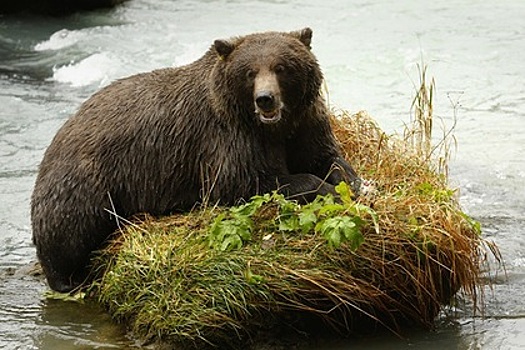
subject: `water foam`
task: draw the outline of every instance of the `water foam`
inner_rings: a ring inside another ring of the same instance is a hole
[[[87,35],[83,32],[77,31],[71,31],[66,29],[62,29],[52,34],[50,38],[35,45],[34,49],[36,51],[59,50],[64,48],[69,47],[77,43],[83,39]]]
[[[107,85],[111,81],[115,79],[118,73],[118,68],[121,64],[118,59],[112,57],[106,53],[96,53],[77,63],[73,62],[67,65],[59,67],[54,67],[53,72],[53,80],[64,83],[67,83],[75,87],[79,87],[94,84],[101,86]]]

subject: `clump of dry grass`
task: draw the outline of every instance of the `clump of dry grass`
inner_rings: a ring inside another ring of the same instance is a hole
[[[350,161],[366,174],[375,180],[380,194],[372,199],[374,208],[379,217],[380,227],[385,236],[375,236],[376,241],[371,243],[369,255],[375,272],[381,271],[379,278],[392,281],[391,287],[400,297],[400,309],[412,314],[414,318],[419,317],[424,323],[431,324],[441,305],[447,303],[452,295],[460,288],[475,299],[477,292],[477,281],[480,270],[480,258],[482,251],[479,224],[462,212],[453,189],[448,188],[446,176],[437,172],[435,167],[418,147],[414,147],[410,140],[386,136],[365,112],[353,116],[343,115],[340,121],[334,120],[336,133],[344,148]],[[406,277],[405,283],[394,278],[401,275]],[[382,259],[372,258],[381,252]],[[409,137],[419,134],[408,132]],[[421,141],[429,138],[418,136]]]
[[[317,229],[280,230],[279,225],[283,215],[273,199],[262,205],[250,217],[252,227],[249,236],[241,239],[241,245],[224,251],[210,244],[210,229],[221,215],[225,218],[230,211],[223,208],[208,208],[187,214],[157,219],[148,218],[137,224],[128,226],[101,255],[96,264],[104,271],[92,291],[114,317],[128,322],[135,334],[143,338],[156,339],[182,344],[229,344],[249,339],[255,330],[274,321],[309,315],[322,320],[331,327],[343,332],[352,330],[354,320],[365,317],[393,328],[400,321],[412,321],[430,327],[441,308],[461,287],[474,301],[478,294],[477,286],[482,250],[479,228],[474,221],[462,212],[444,176],[437,173],[409,142],[386,136],[366,113],[351,115],[343,112],[332,118],[334,131],[349,160],[363,177],[375,180],[375,195],[361,197],[358,203],[347,203],[373,209],[376,219],[364,212],[359,232],[364,240],[357,245],[343,243],[336,247],[328,245],[326,239]],[[338,215],[348,215],[347,209]]]

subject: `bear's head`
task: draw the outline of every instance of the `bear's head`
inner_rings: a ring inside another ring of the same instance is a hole
[[[299,31],[289,32],[276,32],[258,33],[226,40],[216,40],[212,48],[218,58],[212,74],[212,91],[214,98],[221,106],[224,112],[233,113],[255,119],[264,124],[275,124],[301,114],[304,109],[310,108],[319,96],[322,82],[322,73],[315,57],[310,50],[312,31],[309,27]]]

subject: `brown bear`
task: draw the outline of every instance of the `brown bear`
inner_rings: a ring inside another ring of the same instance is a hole
[[[166,68],[121,79],[102,89],[82,104],[78,112],[65,123],[54,138],[43,158],[32,197],[31,213],[34,245],[51,289],[62,292],[69,291],[80,285],[86,277],[90,257],[119,226],[111,212],[126,218],[138,213],[164,215],[177,211],[189,210],[200,203],[231,205],[256,194],[279,190],[287,196],[307,202],[319,194],[334,193],[334,185],[344,180],[350,183],[356,193],[361,181],[348,163],[341,157],[340,150],[331,130],[326,106],[320,94],[322,74],[316,59],[310,50],[312,31],[307,28],[292,33],[274,32],[258,33],[225,40],[216,40],[204,56],[192,63],[178,68]]]

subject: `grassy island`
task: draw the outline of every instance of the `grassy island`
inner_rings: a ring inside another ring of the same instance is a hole
[[[373,186],[354,202],[348,186],[343,183],[337,186],[338,198],[326,196],[306,205],[300,205],[275,193],[262,195],[230,208],[208,205],[188,213],[161,218],[141,217],[116,234],[111,244],[97,257],[96,264],[100,277],[89,293],[106,306],[113,317],[127,323],[137,337],[198,348],[204,345],[244,344],[261,328],[286,323],[301,331],[305,319],[343,333],[351,332],[360,320],[367,319],[393,330],[400,324],[408,322],[430,327],[443,306],[449,304],[459,290],[475,303],[480,292],[477,287],[481,268],[481,258],[485,251],[478,223],[461,211],[455,189],[449,187],[443,166],[446,160],[435,159],[424,132],[427,125],[404,137],[387,136],[365,112],[354,115],[338,111],[332,118],[334,131],[349,161],[362,177],[373,181]]]

